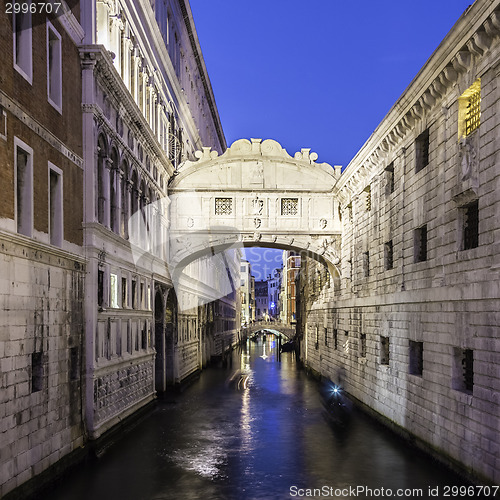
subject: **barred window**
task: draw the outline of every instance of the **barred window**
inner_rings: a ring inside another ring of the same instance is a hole
[[[465,250],[478,247],[479,237],[479,233],[478,229],[479,225],[479,221],[478,200],[476,200],[462,208],[463,232],[463,239],[462,244],[463,250]]]
[[[282,198],[281,201],[281,215],[297,215],[298,213],[298,198]]]
[[[364,252],[363,255],[363,268],[364,276],[367,277],[370,275],[370,256],[369,252]]]
[[[389,365],[389,337],[384,336],[380,336],[380,364],[387,365]]]
[[[215,214],[218,215],[231,215],[232,213],[232,198],[216,198],[215,201]]]
[[[364,189],[365,197],[365,203],[366,211],[371,211],[371,203],[372,199],[371,194],[371,185],[367,185]]]
[[[452,388],[456,390],[472,394],[474,386],[474,354],[472,349],[453,348],[453,361],[452,384]]]
[[[366,357],[366,334],[360,334],[359,351],[360,358],[361,357]]]
[[[480,79],[478,79],[459,97],[459,138],[466,137],[476,130],[480,124],[481,83]]]

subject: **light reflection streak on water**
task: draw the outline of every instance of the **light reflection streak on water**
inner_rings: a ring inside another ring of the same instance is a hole
[[[247,342],[247,351],[242,350],[241,357],[241,368],[244,375],[246,377],[244,389],[242,395],[242,399],[240,417],[240,426],[242,442],[240,447],[243,449],[252,449],[252,417],[250,411],[250,402],[251,392],[249,387],[252,376],[252,372],[249,361],[251,355],[247,354],[249,346]]]

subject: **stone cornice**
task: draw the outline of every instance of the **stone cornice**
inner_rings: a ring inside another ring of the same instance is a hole
[[[471,69],[478,59],[484,57],[500,34],[500,0],[477,0],[464,13],[456,23],[370,137],[346,168],[335,188],[339,197],[346,203],[352,195],[362,190],[375,174],[376,164],[380,168],[382,161],[399,146],[419,121],[423,120],[458,82],[460,75]],[[346,190],[350,193],[347,197],[341,190]]]
[[[45,254],[53,256],[58,259],[65,259],[85,265],[87,263],[87,259],[80,255],[72,253],[58,247],[41,242],[35,239],[17,233],[13,233],[0,229],[0,240],[7,241],[13,244],[21,245],[36,252],[42,252]],[[15,255],[21,258],[32,259],[32,256],[25,254],[21,255],[18,251]],[[65,267],[60,264],[59,262],[59,267]]]
[[[70,37],[75,44],[76,45],[81,44],[84,38],[85,34],[83,29],[79,22],[74,15],[65,2],[61,2],[61,6],[64,10],[63,14],[57,17],[57,19],[66,32]]]

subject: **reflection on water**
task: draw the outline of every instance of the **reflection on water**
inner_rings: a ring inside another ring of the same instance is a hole
[[[249,343],[234,352],[231,370],[215,368],[204,371],[199,381],[182,394],[173,396],[171,401],[159,402],[157,411],[145,420],[97,461],[83,465],[69,475],[42,498],[54,500],[200,499],[237,500],[290,498],[291,488],[342,488],[361,485],[373,488],[422,488],[425,494],[429,486],[461,484],[458,478],[408,447],[365,416],[355,412],[349,426],[338,428],[326,419],[316,383],[297,369],[293,353],[283,353],[278,360],[274,338],[268,335],[266,342]]]

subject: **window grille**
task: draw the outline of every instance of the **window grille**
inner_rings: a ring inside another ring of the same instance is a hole
[[[476,92],[470,97],[468,102],[465,123],[465,128],[466,136],[470,134],[479,127],[480,123],[480,92]]]
[[[465,250],[477,247],[479,234],[478,229],[478,200],[476,200],[463,208],[463,249]]]
[[[297,215],[298,213],[298,199],[296,198],[282,198],[281,201],[281,215]]]
[[[369,252],[365,252],[363,255],[363,266],[364,276],[367,277],[370,275],[370,257]]]
[[[389,337],[382,336],[380,337],[381,345],[380,364],[387,365],[389,365]]]
[[[481,83],[479,78],[459,97],[459,138],[468,136],[476,130],[480,125]]]
[[[473,369],[473,350],[467,349],[463,351],[462,365],[463,369],[463,375],[464,389],[467,391],[473,391],[474,374]]]
[[[365,194],[365,203],[366,211],[371,211],[371,204],[372,200],[371,193],[371,185],[367,185],[364,190]]]
[[[360,357],[366,357],[366,334],[360,334]]]
[[[216,198],[215,201],[215,214],[218,215],[231,215],[232,213],[232,198]]]

